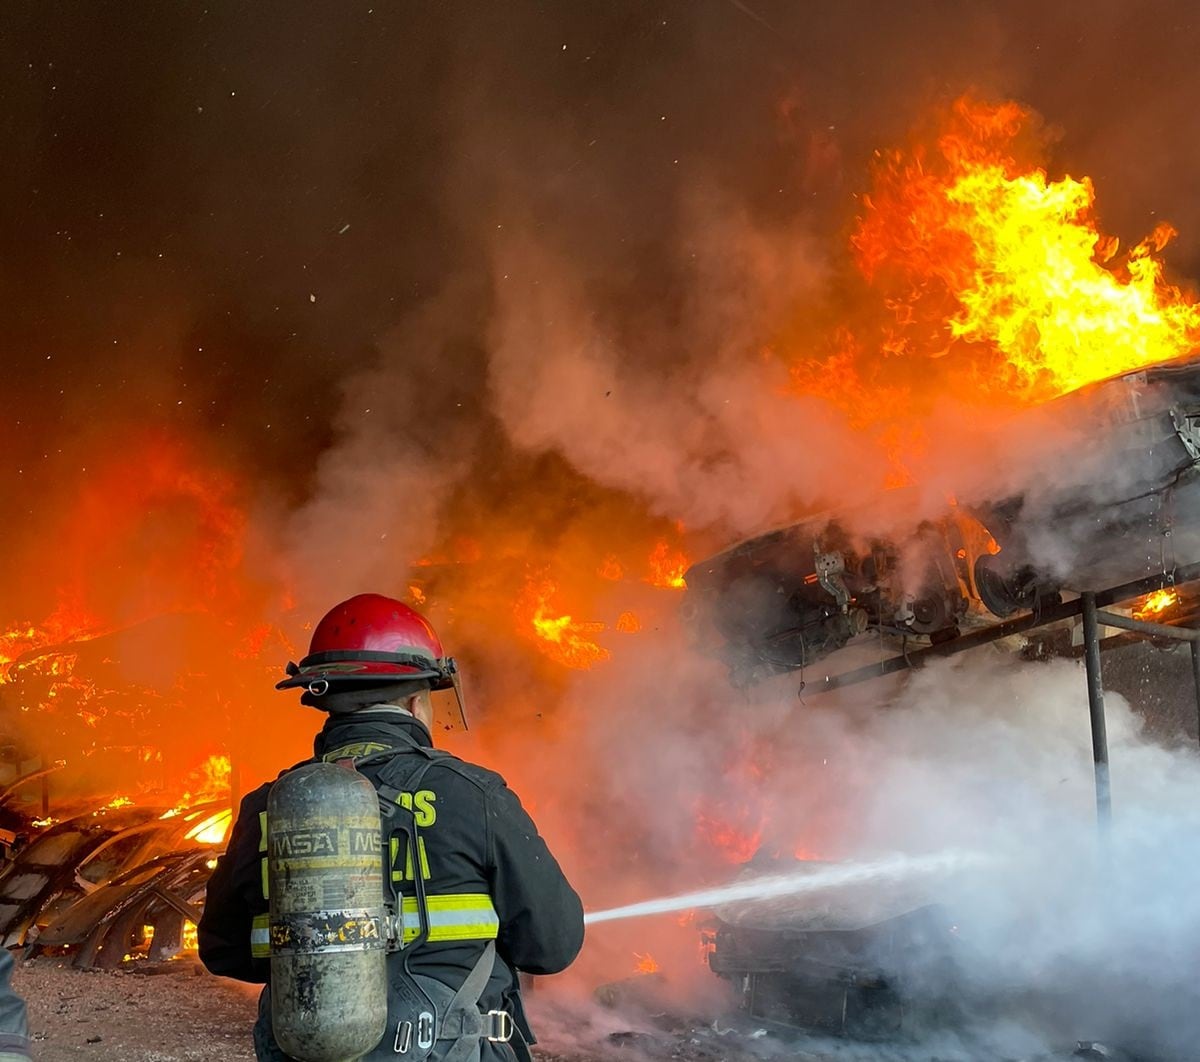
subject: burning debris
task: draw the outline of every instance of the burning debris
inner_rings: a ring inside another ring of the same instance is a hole
[[[0,776],[0,929],[10,946],[69,956],[81,965],[143,964],[184,952],[239,794],[309,750],[293,709],[269,699],[273,667],[306,640],[301,617],[367,584],[406,597],[434,616],[461,652],[483,726],[463,740],[499,765],[562,838],[593,903],[607,893],[689,893],[766,851],[771,858],[851,856],[874,824],[851,807],[879,770],[847,765],[871,725],[801,727],[760,680],[882,645],[904,661],[996,627],[996,620],[1050,615],[1074,594],[1149,577],[1120,618],[1177,625],[1195,623],[1195,589],[1175,581],[1200,556],[1200,309],[1165,264],[1174,230],[1164,222],[1122,244],[1102,226],[1091,179],[1052,170],[1048,135],[1030,108],[966,96],[942,108],[906,147],[879,150],[857,197],[855,156],[866,156],[836,117],[856,108],[781,92],[779,148],[757,137],[727,168],[680,118],[696,110],[702,77],[638,97],[665,100],[642,141],[626,115],[568,135],[564,156],[536,129],[537,152],[523,151],[529,126],[483,121],[414,197],[430,220],[444,207],[477,254],[441,237],[422,247],[419,269],[361,255],[388,289],[369,290],[349,267],[374,227],[318,208],[322,179],[254,197],[262,247],[224,255],[200,291],[237,291],[249,278],[224,262],[265,262],[256,302],[211,308],[212,320],[137,323],[151,358],[122,331],[113,373],[163,414],[129,428],[131,402],[103,402],[103,417],[56,456],[41,440],[66,434],[21,426],[20,462],[41,454],[41,485],[11,495],[30,498],[31,526],[2,550],[12,589],[0,638],[0,723],[8,746]],[[852,893],[768,926],[719,910],[711,967],[744,1006],[744,1017],[853,1035],[900,1036],[911,1011],[909,951],[947,942],[938,903],[868,916],[850,910]],[[654,939],[620,943],[618,967],[645,989],[679,965]],[[336,233],[276,258],[271,246],[284,202],[305,201],[305,219]],[[607,47],[543,37],[546,11],[525,28],[554,60],[613,71]],[[376,166],[375,147],[353,159],[345,188],[364,189],[363,210],[394,181]],[[488,78],[446,77],[446,98],[421,112],[459,116]],[[1027,656],[1070,655],[1076,617],[1020,644]],[[682,644],[676,612],[742,689]],[[664,49],[674,17],[622,35]],[[229,113],[260,88],[258,70],[228,92]],[[762,193],[737,201],[739,163]],[[435,275],[443,258],[473,262],[462,275]],[[829,251],[820,241],[841,226],[850,244]],[[81,367],[110,336],[80,344]],[[778,15],[750,13],[760,35]]]
[[[204,885],[229,830],[232,814],[232,766],[227,754],[209,754],[168,782],[173,760],[163,753],[174,743],[160,714],[186,695],[182,676],[170,676],[171,688],[141,682],[123,683],[117,645],[134,654],[142,644],[158,645],[165,632],[171,639],[187,637],[189,625],[171,621],[151,621],[116,630],[85,626],[72,630],[61,611],[45,628],[27,626],[6,636],[7,658],[0,669],[0,703],[37,720],[34,725],[14,727],[0,809],[5,818],[6,860],[0,870],[0,935],[7,947],[21,947],[26,955],[69,955],[76,966],[112,968],[136,960],[166,961],[195,948],[195,926],[203,903]],[[41,756],[52,750],[66,755],[46,766]],[[124,792],[104,790],[119,780]],[[8,726],[21,722],[19,716],[4,719]]]

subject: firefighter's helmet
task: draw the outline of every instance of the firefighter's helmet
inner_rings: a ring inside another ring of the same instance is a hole
[[[313,633],[308,654],[298,664],[288,663],[287,677],[276,685],[277,690],[302,687],[317,698],[335,689],[424,680],[435,690],[456,687],[456,662],[445,655],[439,639],[427,620],[403,602],[377,594],[359,594],[334,606],[318,623]]]

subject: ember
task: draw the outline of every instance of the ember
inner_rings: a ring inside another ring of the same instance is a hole
[[[637,961],[635,965],[635,971],[640,974],[652,974],[657,972],[661,969],[658,963],[649,953],[643,954],[634,953]]]

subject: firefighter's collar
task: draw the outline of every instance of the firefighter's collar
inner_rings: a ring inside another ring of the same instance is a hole
[[[432,736],[422,722],[408,712],[385,705],[361,710],[351,714],[330,716],[314,740],[314,753],[319,758],[323,758],[328,750],[348,745],[369,743],[381,745],[386,748],[399,747],[404,739],[397,740],[397,731],[402,731],[423,747],[433,747]]]

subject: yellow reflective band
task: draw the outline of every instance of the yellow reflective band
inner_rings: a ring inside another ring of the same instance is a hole
[[[260,861],[261,869],[261,886],[262,896],[264,900],[269,900],[269,866],[267,858],[263,857]]]
[[[428,941],[441,942],[497,939],[500,919],[488,894],[447,894],[426,897],[430,928]],[[270,927],[269,914],[254,915],[251,934],[251,953],[254,958],[270,958]],[[407,896],[403,901],[404,941],[410,942],[418,936],[420,927],[417,900]]]
[[[489,894],[447,894],[426,897],[430,929],[428,938],[430,942],[445,941],[486,940],[494,939],[498,936],[499,919]],[[417,900],[413,897],[404,897],[403,905],[404,940],[409,943],[419,935],[420,927]]]
[[[253,958],[270,958],[270,937],[269,914],[264,913],[253,917],[251,936],[251,952]]]
[[[260,830],[259,853],[265,853],[268,851],[267,836],[268,827],[267,820],[267,811],[259,811],[259,826]]]

